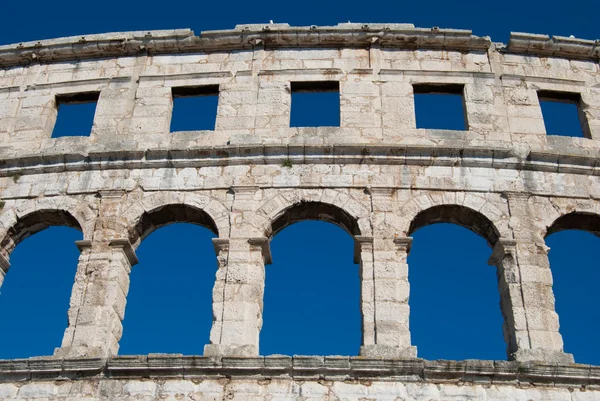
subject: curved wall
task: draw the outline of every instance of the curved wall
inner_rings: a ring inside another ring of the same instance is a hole
[[[53,357],[0,363],[0,398],[64,397],[55,378],[81,376],[88,369],[89,378],[74,381],[67,396],[80,396],[80,386],[92,386],[87,398],[168,397],[171,381],[143,382],[148,377],[180,376],[172,388],[189,398],[193,394],[262,399],[275,390],[243,378],[249,374],[283,381],[278,391],[294,399],[342,398],[345,390],[357,397],[380,391],[382,399],[442,399],[495,399],[538,398],[545,391],[559,399],[593,399],[599,375],[595,367],[572,364],[574,358],[563,351],[544,236],[566,227],[593,230],[586,216],[600,214],[598,156],[600,152],[600,45],[596,41],[513,33],[507,46],[467,31],[415,28],[409,24],[343,24],[333,27],[290,27],[286,24],[236,26],[235,30],[204,32],[198,37],[188,30],[118,33],[0,46],[0,283],[10,265],[10,253],[20,239],[49,225],[62,224],[80,228],[84,236],[64,340]],[[360,358],[275,361],[258,356],[265,264],[270,263],[269,237],[289,223],[314,217],[337,223],[355,236],[355,260],[361,264],[363,335]],[[489,263],[497,266],[508,358],[517,362],[444,363],[419,361],[410,340],[407,260],[413,230],[440,221],[458,223],[483,236],[494,250]],[[204,358],[117,357],[131,269],[136,262],[135,247],[153,228],[175,221],[188,221],[208,227],[218,235],[214,242],[219,268],[213,294],[214,321]],[[327,81],[339,85],[340,127],[290,127],[292,83],[317,86]],[[467,131],[416,129],[414,90],[458,88],[463,97]],[[174,91],[218,86],[218,106],[214,131],[169,132]],[[60,98],[92,93],[99,97],[90,136],[52,138]],[[546,135],[539,99],[549,95],[577,101],[585,138]],[[196,389],[194,375],[205,378],[212,391]],[[223,375],[247,390],[230,391]],[[382,390],[363,388],[376,375]],[[522,389],[520,382],[532,382],[543,390]],[[117,377],[120,370],[134,381],[125,384]],[[333,381],[326,385],[310,382],[318,377]],[[482,382],[465,389],[456,383]]]

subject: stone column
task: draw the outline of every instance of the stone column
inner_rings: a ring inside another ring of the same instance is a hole
[[[239,72],[235,75],[235,79],[231,82],[220,84],[217,114],[215,125],[215,131],[230,130],[235,130],[240,131],[245,134],[253,133],[258,116],[258,110],[259,74],[263,68],[262,61],[265,57],[264,45],[260,39],[253,39],[250,42],[254,48],[252,54],[251,73],[243,72]],[[232,136],[232,145],[236,144],[236,136]]]
[[[494,73],[478,74],[472,83],[465,84],[464,89],[464,101],[468,130],[486,134],[486,138],[491,139],[510,141],[509,127],[506,112],[505,105],[498,105],[499,99],[503,98],[501,83],[496,81],[496,77]]]
[[[536,88],[528,88],[526,84],[519,78],[503,77],[502,82],[509,126],[509,130],[513,139],[525,142],[532,141],[537,143],[545,137],[546,133],[542,114],[537,92]]]
[[[526,320],[525,310],[521,293],[521,280],[518,266],[516,260],[516,240],[500,238],[497,242],[494,247],[488,264],[497,267],[497,272],[501,311],[504,319],[503,328],[504,338],[507,345],[507,353],[509,356],[513,355],[520,349],[529,349],[529,337]]]
[[[55,95],[45,92],[33,91],[25,91],[25,96],[21,101],[20,107],[15,121],[14,128],[11,138],[11,142],[35,143],[38,147],[44,139],[50,138],[57,119],[58,111]]]
[[[68,312],[68,324],[61,347],[55,351],[55,355],[63,357],[99,357],[104,358],[117,354],[122,331],[122,321],[124,317],[126,298],[129,287],[129,276],[131,267],[137,263],[137,258],[129,240],[125,238],[127,234],[125,227],[120,226],[118,218],[122,201],[122,193],[104,193],[100,203],[99,214],[92,240],[77,241],[77,244],[81,252]]]
[[[505,318],[505,335],[508,346],[509,358],[524,361],[540,361],[556,363],[573,363],[573,355],[564,353],[562,337],[559,331],[559,323],[552,288],[552,278],[547,253],[548,249],[533,223],[534,213],[530,210],[527,194],[507,194],[513,231],[514,239],[500,239],[495,246],[490,262],[498,267],[498,272],[502,311]]]
[[[107,243],[93,243],[88,240],[78,241],[77,245],[81,251],[68,314],[68,327],[65,332],[61,347],[55,351],[56,355],[66,357],[106,357],[117,354],[122,333],[122,322],[124,315],[127,294],[129,287],[129,276],[131,267],[137,263],[137,259],[131,245],[127,239],[115,239]]]
[[[360,298],[362,321],[362,338],[361,355],[368,349],[374,347],[376,343],[375,326],[375,300],[374,291],[375,281],[373,265],[373,238],[364,236],[355,236],[354,259],[354,263],[358,263],[360,267],[359,273],[361,284]]]
[[[213,294],[213,324],[210,335],[210,344],[206,345],[204,353],[208,356],[257,356],[259,352],[259,334],[262,327],[262,319],[265,273],[265,265],[271,263],[269,239],[264,236],[254,238],[232,238],[228,240],[220,240],[214,244],[218,252],[219,266]]]
[[[416,128],[416,120],[414,102],[414,93],[412,84],[409,82],[394,81],[386,71],[382,71],[383,77],[390,77],[390,80],[382,83],[381,88],[382,114],[382,124],[385,138],[399,137],[405,134],[405,130],[411,130]]]
[[[259,235],[262,229],[252,225],[257,205],[257,187],[233,187],[234,198],[231,222],[234,222],[229,239],[216,239],[214,242],[219,264],[213,295],[213,324],[210,335],[210,344],[206,345],[204,352],[206,356],[257,356],[259,352],[259,335],[262,323],[263,300],[265,280],[265,265],[271,263],[269,239]]]
[[[381,126],[382,103],[379,84],[373,80],[373,76],[351,72],[348,75],[348,80],[344,81],[340,81],[340,127],[345,128],[363,128],[368,129],[381,132]]]
[[[405,358],[416,358],[416,347],[412,346],[409,327],[409,307],[408,303],[409,291],[407,258],[412,241],[411,237],[387,238],[373,238],[357,237],[357,245],[360,250],[361,275],[362,283],[363,343],[360,355],[370,357]]]
[[[135,96],[130,129],[133,134],[140,134],[149,135],[153,134],[160,135],[165,135],[169,133],[173,107],[173,103],[172,88],[162,86],[156,87],[155,83],[142,81],[137,89]]]

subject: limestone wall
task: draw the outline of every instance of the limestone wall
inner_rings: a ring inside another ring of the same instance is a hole
[[[271,260],[269,242],[273,234],[294,221],[317,218],[339,224],[355,237],[355,261],[361,265],[363,339],[359,360],[372,367],[395,361],[419,361],[410,337],[408,264],[412,233],[424,225],[442,221],[460,224],[483,236],[494,250],[489,264],[497,266],[507,354],[517,372],[529,363],[554,367],[526,378],[536,389],[522,387],[518,378],[499,384],[464,373],[457,380],[450,365],[435,365],[441,376],[427,376],[422,369],[410,380],[387,370],[374,379],[360,370],[329,385],[312,378],[300,383],[293,377],[270,379],[264,371],[252,371],[262,379],[237,378],[230,398],[225,370],[212,371],[207,379],[154,379],[138,372],[133,379],[114,378],[107,367],[98,368],[89,379],[60,381],[48,373],[34,375],[36,360],[0,364],[0,399],[44,398],[63,399],[179,398],[210,399],[266,399],[267,392],[288,399],[546,399],[584,400],[596,397],[593,367],[584,367],[586,382],[571,379],[572,356],[563,351],[544,236],[570,227],[600,232],[600,189],[598,159],[600,152],[600,46],[595,41],[512,33],[508,46],[472,35],[470,31],[415,28],[407,24],[342,24],[335,27],[290,27],[285,24],[237,26],[235,30],[204,32],[198,37],[188,30],[118,33],[0,46],[0,283],[10,265],[10,254],[21,239],[50,225],[67,225],[82,230],[81,251],[63,343],[53,355],[37,360],[61,368],[75,360],[77,373],[85,372],[85,361],[108,361],[118,353],[131,269],[137,262],[135,247],[155,228],[176,220],[196,223],[213,230],[218,269],[213,294],[214,323],[204,353],[215,361],[234,356],[252,365],[259,354],[265,267]],[[462,88],[468,130],[456,131],[415,128],[414,87],[420,85],[451,85]],[[340,127],[290,127],[291,83],[308,82],[338,82],[340,101]],[[170,132],[174,88],[219,85],[215,131]],[[51,138],[57,114],[57,97],[90,93],[99,96],[90,136]],[[584,138],[546,135],[539,102],[540,92],[577,96]],[[14,378],[14,368],[21,362],[29,373]]]
[[[210,358],[151,354],[147,357],[113,357],[105,364],[98,360],[51,361],[47,360],[13,361],[1,365],[11,380],[0,384],[0,397],[5,400],[184,400],[211,401],[215,400],[254,401],[291,400],[314,401],[400,401],[424,401],[475,400],[479,401],[522,400],[591,401],[599,398],[597,368],[580,365],[563,368],[554,366],[528,363],[480,361],[454,362],[450,361],[386,360],[368,360],[363,358],[325,357],[288,357],[240,358],[224,357],[218,360]]]

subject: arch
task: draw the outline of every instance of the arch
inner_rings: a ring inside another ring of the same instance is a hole
[[[490,247],[493,247],[500,237],[500,233],[492,221],[481,213],[470,208],[460,205],[451,205],[450,204],[433,206],[420,212],[414,217],[410,224],[408,235],[412,235],[417,230],[428,225],[436,223],[453,223],[468,229],[476,233],[485,239]]]
[[[532,212],[534,213],[532,221],[537,229],[536,234],[541,241],[554,233],[571,229],[586,231],[594,235],[599,231],[596,227],[600,227],[598,218],[600,215],[600,202],[595,199],[575,199],[559,197],[553,197],[533,196],[530,198],[533,202]]]
[[[19,217],[15,214],[15,221],[8,229],[0,244],[2,251],[8,257],[17,244],[26,238],[52,226],[65,226],[73,228],[85,233],[78,219],[73,216],[69,211],[60,209],[39,209]]]
[[[586,231],[600,238],[600,215],[588,212],[571,212],[558,217],[546,230],[545,238],[555,233],[566,230],[581,230]]]
[[[330,189],[309,189],[305,190],[282,191],[264,203],[259,209],[259,213],[266,217],[265,228],[266,236],[271,237],[284,228],[296,222],[304,220],[317,220],[329,222],[339,226],[352,235],[371,235],[370,209],[348,193]]]
[[[174,223],[189,223],[198,225],[208,229],[218,236],[219,231],[215,222],[210,215],[203,210],[186,204],[168,204],[156,208],[147,212],[143,212],[136,223],[129,230],[129,238],[131,243],[135,247],[152,232],[161,227]]]
[[[80,197],[67,196],[59,196],[20,200],[7,200],[0,216],[0,241],[1,247],[0,251],[4,256],[8,256],[16,244],[25,238],[53,225],[74,227],[83,233],[83,239],[91,239],[98,210]],[[44,224],[45,220],[49,224]]]
[[[130,241],[134,248],[138,246],[141,241],[154,230],[170,223],[185,222],[199,225],[207,228],[217,235],[227,235],[229,231],[229,209],[220,202],[209,195],[198,193],[165,192],[146,194],[142,193],[140,197],[123,212],[122,217],[127,228]]]
[[[340,227],[353,236],[361,235],[361,231],[359,227],[357,219],[352,216],[342,208],[330,204],[319,202],[311,202],[301,201],[283,210],[271,223],[271,236],[273,236],[283,229],[296,222],[307,220],[317,220],[332,223]]]

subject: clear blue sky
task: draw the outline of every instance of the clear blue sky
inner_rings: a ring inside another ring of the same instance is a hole
[[[600,8],[595,0],[584,0],[567,3],[555,1],[505,1],[501,3],[439,1],[372,3],[310,0],[302,2],[263,1],[259,3],[195,2],[188,5],[145,2],[101,2],[94,5],[71,1],[56,2],[28,1],[26,14],[20,2],[3,3],[3,15],[13,16],[0,23],[1,44],[64,36],[117,31],[192,27],[195,31],[231,28],[240,23],[288,22],[292,25],[322,25],[343,22],[410,22],[418,26],[472,29],[476,35],[490,35],[493,40],[507,42],[509,31],[571,35],[591,39],[600,38],[600,29],[595,18]],[[261,334],[261,354],[357,354],[360,343],[360,323],[358,266],[352,263],[353,241],[342,229],[327,223],[310,221],[296,224],[281,231],[272,241],[273,264],[267,268],[263,330]],[[411,288],[411,325],[414,345],[418,346],[419,356],[429,359],[506,359],[495,270],[486,264],[491,251],[482,238],[463,228],[446,224],[437,224],[417,230],[409,260]],[[155,231],[138,248],[139,263],[133,270],[120,353],[174,352],[200,355],[212,324],[211,295],[216,266],[208,229],[186,224],[174,224]],[[62,338],[78,252],[73,242],[82,236],[74,229],[55,227],[34,235],[18,245],[11,257],[12,267],[0,292],[0,359],[51,354]],[[581,231],[566,231],[548,237],[557,304],[566,351],[574,353],[578,362],[600,364],[600,348],[595,337],[600,325],[600,291],[596,291],[600,277],[595,250],[600,249],[600,239]],[[426,115],[418,120],[422,126],[439,124]],[[548,118],[558,115],[551,104],[543,108]],[[555,132],[570,132],[567,128],[557,127]],[[456,128],[462,121],[448,120]]]

